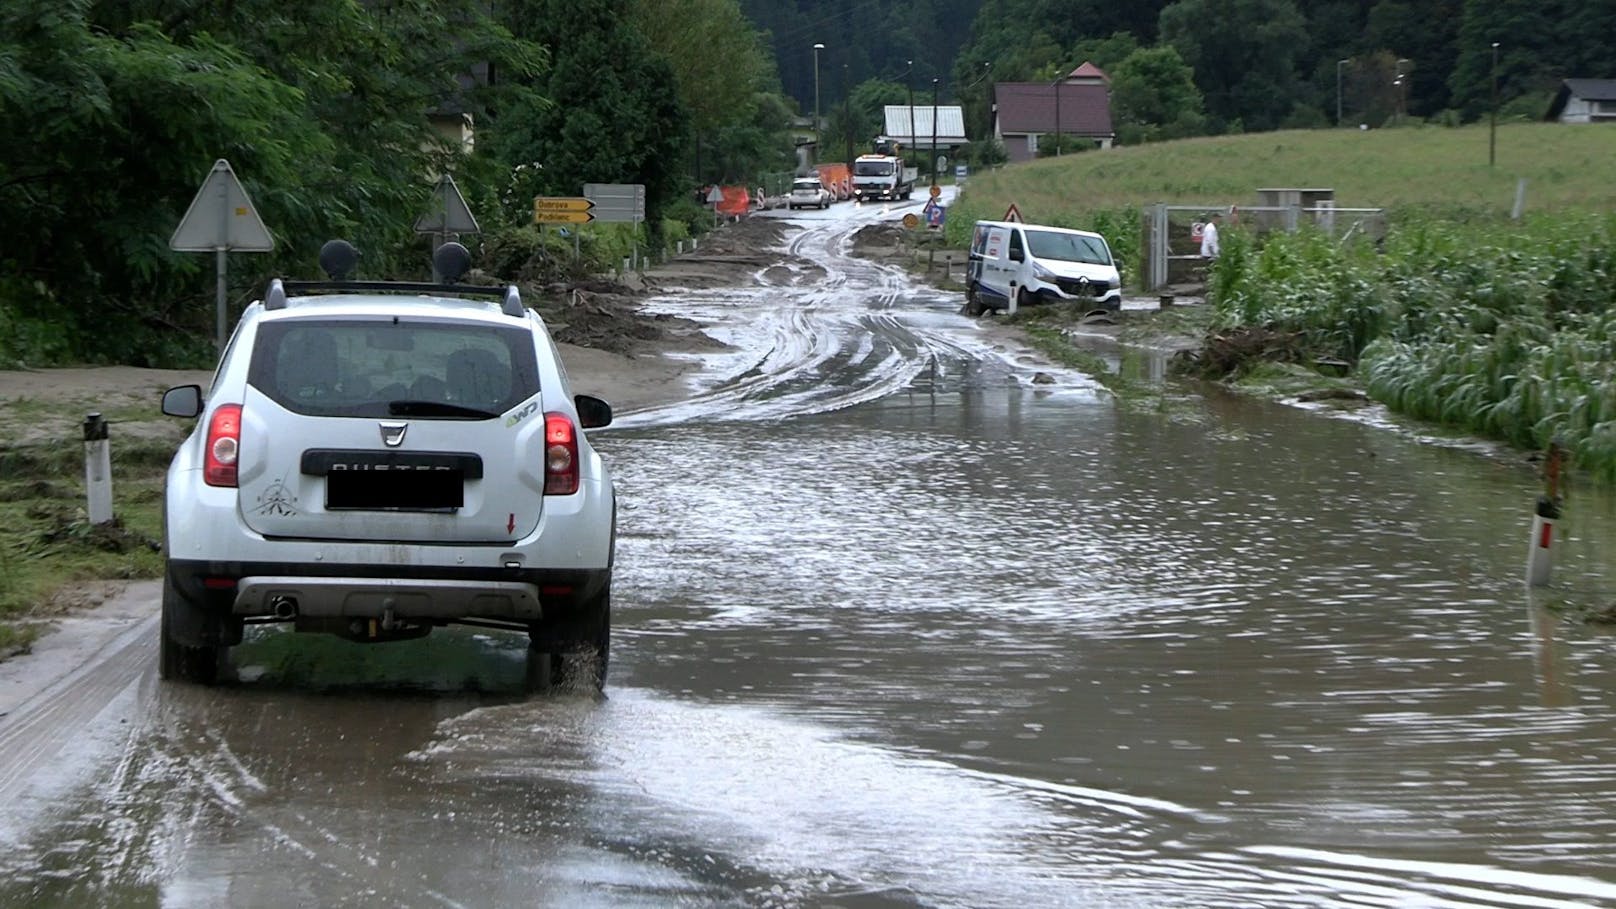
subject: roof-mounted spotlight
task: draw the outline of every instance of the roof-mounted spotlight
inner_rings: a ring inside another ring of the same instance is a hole
[[[444,243],[435,250],[432,257],[433,268],[440,282],[446,284],[455,284],[469,271],[471,264],[471,256],[467,248],[457,242],[450,241]]]
[[[323,245],[319,254],[319,263],[321,268],[333,280],[338,281],[349,280],[360,258],[360,252],[348,241],[337,239],[328,241]]]

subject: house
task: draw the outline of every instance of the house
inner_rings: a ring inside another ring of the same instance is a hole
[[[1056,82],[1007,82],[994,85],[994,135],[1004,146],[1012,162],[1030,161],[1037,156],[1040,137],[1058,134],[1092,139],[1102,148],[1110,148],[1115,138],[1109,103],[1109,79],[1098,67],[1086,62]]]
[[[1551,103],[1546,120],[1567,123],[1616,122],[1616,79],[1567,79],[1562,82]]]

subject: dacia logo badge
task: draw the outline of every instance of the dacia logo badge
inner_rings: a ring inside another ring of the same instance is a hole
[[[408,426],[405,422],[380,422],[379,426],[381,437],[385,447],[399,447],[404,440]]]

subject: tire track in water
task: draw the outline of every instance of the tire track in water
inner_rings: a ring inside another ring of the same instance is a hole
[[[613,426],[629,427],[703,420],[775,420],[837,410],[872,401],[921,385],[927,391],[955,391],[971,380],[1004,382],[1023,370],[986,345],[966,342],[972,324],[962,321],[948,330],[909,321],[907,302],[924,296],[901,269],[851,255],[852,234],[880,218],[856,212],[844,219],[810,222],[777,251],[782,255],[812,261],[825,270],[825,277],[811,286],[767,286],[760,269],[752,287],[683,291],[648,301],[647,308],[704,322],[713,336],[731,346],[732,352],[708,358],[706,385],[684,401],[621,417]],[[952,318],[952,314],[918,306],[913,309],[934,318]]]

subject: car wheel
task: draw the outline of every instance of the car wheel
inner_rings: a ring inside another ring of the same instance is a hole
[[[174,590],[170,581],[165,577],[163,585],[159,649],[159,678],[211,685],[218,681],[220,665],[227,649],[217,645],[189,646],[176,639],[173,630],[176,626],[201,627],[205,625],[199,609]]]
[[[1018,310],[1026,308],[1032,303],[1033,299],[1023,287],[1017,289],[1017,304]]]
[[[968,316],[973,317],[978,317],[982,315],[984,310],[977,289],[977,285],[974,283],[968,286],[966,293],[966,306],[965,311]]]
[[[586,685],[596,692],[603,690],[609,664],[610,626],[610,599],[609,584],[580,607],[576,618],[559,626],[532,631],[529,651],[528,680],[530,687],[541,689],[545,687],[580,688]]]

